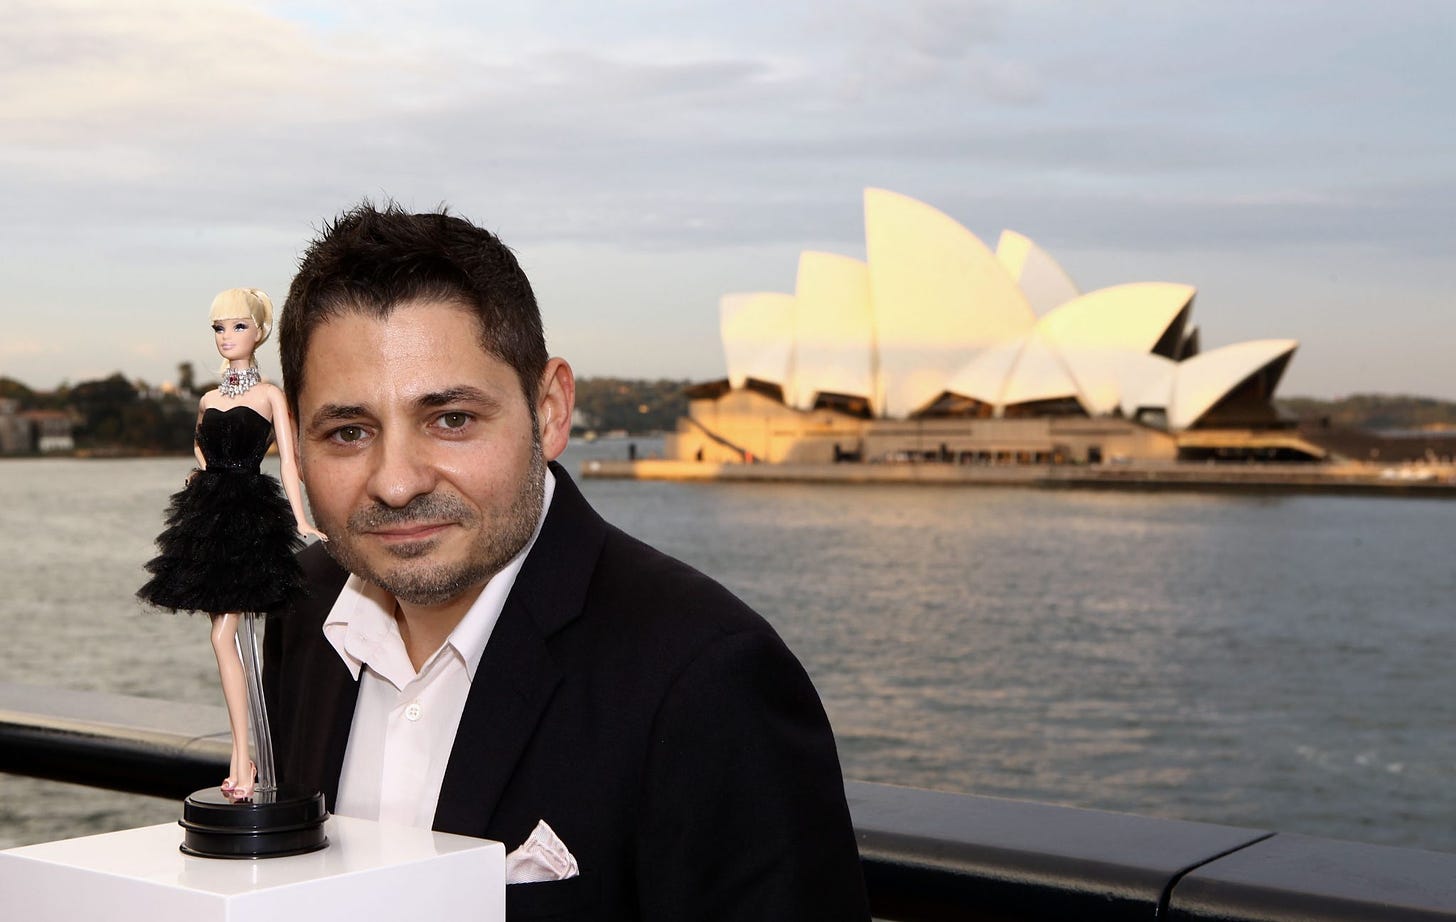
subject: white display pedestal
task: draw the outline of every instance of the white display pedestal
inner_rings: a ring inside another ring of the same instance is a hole
[[[386,918],[465,919],[504,922],[504,846],[498,842],[336,816],[327,821],[328,848],[307,854],[281,858],[232,860],[189,857],[178,851],[183,831],[177,824],[166,824],[0,851],[0,919],[36,922],[316,922]]]

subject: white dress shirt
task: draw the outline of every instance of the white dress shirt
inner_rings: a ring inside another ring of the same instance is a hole
[[[539,533],[554,491],[554,477],[546,470],[542,514],[525,547],[487,583],[478,598],[440,648],[416,672],[409,659],[395,617],[396,603],[392,594],[351,574],[322,626],[325,636],[359,682],[359,691],[341,775],[335,814],[427,828],[432,826],[439,792],[469,688],[510,590]]]

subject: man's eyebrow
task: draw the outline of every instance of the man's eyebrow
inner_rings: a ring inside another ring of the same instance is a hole
[[[349,420],[355,420],[368,415],[366,409],[361,405],[324,404],[309,418],[308,427],[311,431],[333,422]]]
[[[478,388],[467,385],[459,385],[439,391],[430,392],[422,395],[415,400],[416,405],[422,408],[436,408],[461,403],[473,403],[485,405],[488,409],[495,410],[500,408],[501,404],[499,400]]]

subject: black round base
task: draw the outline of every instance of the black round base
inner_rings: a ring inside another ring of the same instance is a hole
[[[180,824],[185,831],[181,851],[187,855],[212,858],[253,859],[297,855],[322,849],[329,844],[323,826],[328,817],[322,793],[283,784],[275,791],[255,794],[251,800],[232,802],[217,788],[200,789],[185,799]]]

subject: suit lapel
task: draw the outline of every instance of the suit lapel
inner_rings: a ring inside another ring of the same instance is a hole
[[[559,464],[550,465],[556,482],[549,513],[506,601],[473,680],[443,780],[434,821],[436,831],[482,836],[564,673],[550,653],[549,638],[580,615],[606,528]]]
[[[300,746],[302,756],[302,777],[318,779],[318,787],[325,795],[325,803],[330,809],[336,804],[341,773],[358,693],[358,684],[331,646],[324,644],[324,651],[328,654],[322,663],[316,664],[315,673],[321,678],[310,687],[309,698],[302,710],[300,742],[313,744]]]
[[[303,552],[302,560],[315,588],[311,597],[299,604],[297,611],[286,615],[294,629],[299,652],[288,670],[285,687],[294,700],[274,703],[283,706],[291,725],[286,729],[288,744],[283,753],[287,765],[278,765],[283,780],[323,791],[329,810],[336,804],[341,771],[358,692],[358,683],[323,635],[321,626],[349,575],[316,545]]]
[[[561,677],[541,637],[513,594],[494,630],[469,692],[439,795],[434,824],[435,830],[481,836]]]

